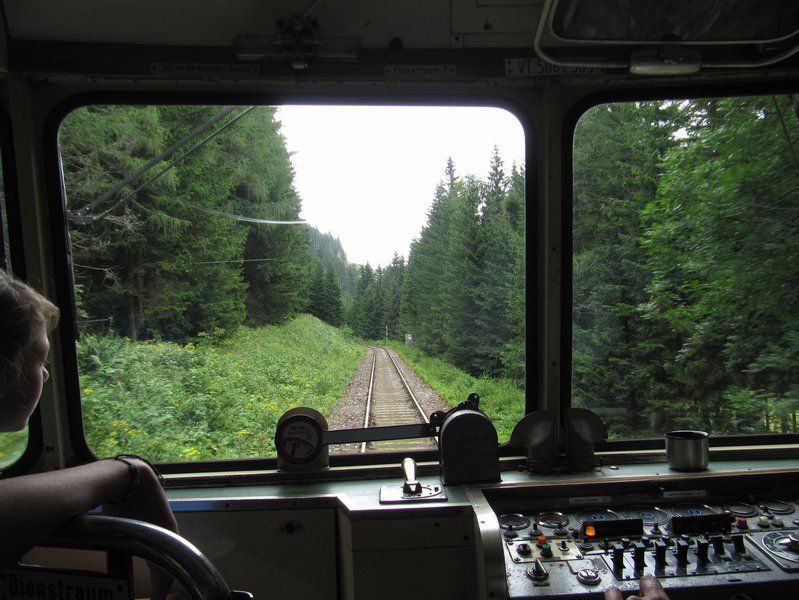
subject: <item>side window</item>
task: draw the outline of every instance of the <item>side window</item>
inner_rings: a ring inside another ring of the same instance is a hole
[[[332,430],[397,423],[385,421],[405,393],[389,356],[395,360],[425,413],[449,408],[476,390],[504,441],[525,410],[524,131],[515,116],[497,108],[353,106],[85,106],[65,116],[58,135],[65,180],[80,338],[77,349],[84,426],[89,447],[100,456],[132,451],[159,462],[275,456],[273,435],[278,418],[291,407],[311,406],[323,414]],[[330,452],[397,450],[394,444],[350,445]],[[399,415],[400,422],[419,422],[419,413]],[[405,448],[433,448],[428,441]],[[372,414],[365,413],[370,388]]]
[[[28,442],[28,431],[27,426],[24,430],[17,432],[0,432],[0,471],[13,463],[23,454]],[[11,264],[10,255],[9,229],[6,206],[6,198],[2,166],[2,156],[0,156],[0,236],[2,243],[0,250],[0,267],[8,270]]]
[[[786,95],[615,103],[596,106],[583,114],[575,129],[573,152],[573,271],[572,404],[595,410],[608,422],[611,438],[654,438],[671,429],[702,429],[718,435],[796,433],[799,408],[799,206],[799,118],[796,95]]]

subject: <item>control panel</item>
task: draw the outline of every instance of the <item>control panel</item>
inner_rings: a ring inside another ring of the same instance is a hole
[[[712,594],[749,584],[767,586],[777,581],[799,585],[799,504],[792,499],[734,500],[720,503],[679,499],[675,501],[607,506],[616,498],[598,496],[562,498],[559,504],[530,508],[530,504],[541,505],[543,501],[519,503],[528,509],[509,511],[508,502],[493,502],[503,541],[508,594],[510,598],[599,596],[611,585],[626,591],[638,590],[638,580],[644,575],[655,575],[669,591],[682,589],[694,598],[699,588],[708,587]],[[573,508],[576,503],[589,506]],[[725,592],[724,599],[735,595]]]

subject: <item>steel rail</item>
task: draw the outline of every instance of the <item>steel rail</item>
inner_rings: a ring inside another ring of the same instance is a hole
[[[375,372],[377,359],[377,354],[379,350],[383,350],[389,359],[401,381],[407,395],[410,399],[425,424],[429,424],[429,419],[425,413],[403,374],[396,361],[387,348],[375,346],[369,346],[373,351],[373,358],[365,413],[364,428],[368,428],[372,410],[374,387]],[[362,442],[361,447],[361,453],[367,452],[367,442]],[[380,424],[384,427],[393,425]]]
[[[369,347],[373,350],[373,357],[371,371],[366,404],[364,424],[363,427],[368,428],[370,419],[371,401],[373,389],[376,361],[376,352],[377,348],[373,347]],[[361,447],[361,453],[365,453],[367,449],[367,442],[363,441]]]
[[[423,419],[425,423],[429,423],[429,420],[409,386],[398,365],[388,349],[384,347],[380,347],[384,350],[394,366],[406,390]]]

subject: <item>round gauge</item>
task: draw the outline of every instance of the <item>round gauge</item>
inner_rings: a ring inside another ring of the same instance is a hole
[[[766,550],[772,554],[784,559],[794,562],[799,562],[799,536],[796,534],[788,534],[780,532],[775,532],[767,535],[763,538],[761,543]]]
[[[623,516],[629,519],[642,519],[644,525],[651,526],[656,524],[660,525],[666,522],[669,517],[667,512],[655,506],[643,505],[635,505],[623,509]]]
[[[758,512],[755,507],[747,503],[736,501],[724,505],[723,508],[738,517],[752,517],[757,516]]]
[[[298,464],[308,463],[318,456],[324,446],[323,441],[322,430],[318,423],[310,416],[302,414],[296,414],[286,418],[277,424],[275,436],[275,443],[278,454],[289,463]]]
[[[765,510],[769,511],[774,514],[784,515],[794,513],[794,506],[789,502],[781,500],[770,500],[760,504],[760,507]]]
[[[606,521],[617,520],[619,519],[619,515],[613,511],[608,509],[591,509],[579,511],[575,515],[576,520],[581,523],[588,521]]]
[[[569,519],[562,512],[545,512],[539,514],[537,518],[539,525],[549,528],[563,528],[569,523]]]
[[[513,514],[503,514],[499,516],[499,524],[502,529],[509,530],[520,530],[530,526],[530,519],[522,514],[515,513]]]
[[[673,508],[675,515],[682,517],[690,517],[717,514],[715,510],[709,506],[705,505],[682,504]]]

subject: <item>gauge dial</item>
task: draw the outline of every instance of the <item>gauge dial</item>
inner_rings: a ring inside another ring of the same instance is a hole
[[[530,526],[530,519],[524,515],[516,513],[511,514],[503,514],[499,516],[499,524],[502,529],[509,530],[520,530]]]
[[[545,512],[539,514],[537,519],[539,524],[544,527],[551,528],[562,528],[569,524],[569,519],[562,512]]]
[[[669,515],[664,510],[654,506],[646,505],[636,505],[625,508],[623,512],[624,516],[629,519],[638,518],[642,519],[644,525],[651,526],[655,524],[660,525],[668,521]]]
[[[690,517],[717,514],[715,510],[709,506],[705,505],[682,504],[673,508],[674,514],[681,517]]]
[[[745,502],[736,501],[724,505],[724,510],[728,510],[734,515],[738,517],[752,517],[757,516],[758,512],[755,507]]]
[[[789,502],[782,500],[771,500],[765,502],[760,505],[761,509],[767,510],[775,514],[784,515],[793,513],[794,511],[793,505]]]
[[[324,444],[321,428],[311,416],[299,414],[288,417],[277,425],[275,437],[276,450],[282,458],[291,463],[300,464],[308,463],[318,456]]]
[[[615,512],[608,509],[603,509],[597,508],[595,509],[591,509],[579,511],[575,516],[577,521],[581,523],[588,521],[602,521],[619,520],[619,515]]]

